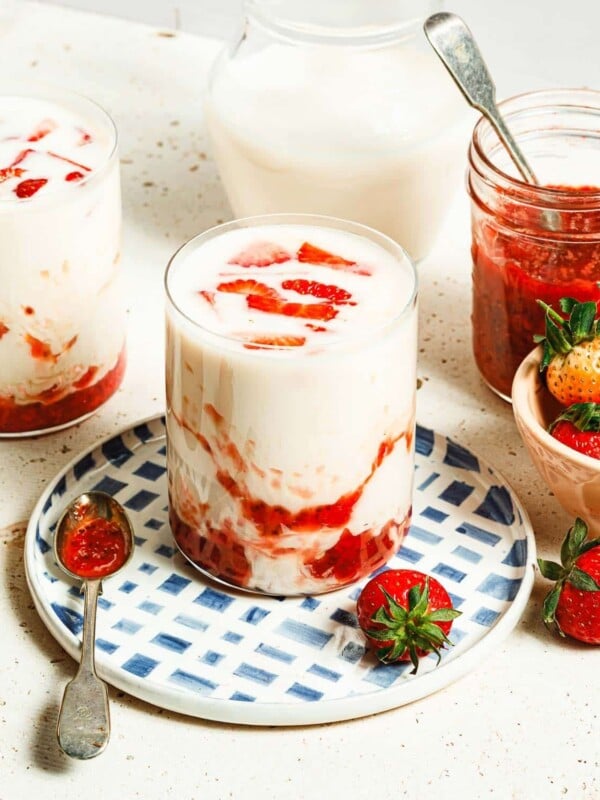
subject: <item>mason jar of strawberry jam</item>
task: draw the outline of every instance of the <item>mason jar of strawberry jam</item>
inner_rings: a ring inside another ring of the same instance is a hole
[[[472,309],[473,351],[478,369],[489,388],[509,401],[513,376],[520,362],[534,346],[534,335],[544,333],[544,312],[536,301],[540,299],[558,308],[559,298],[567,296],[583,301],[600,299],[600,92],[588,90],[547,90],[514,97],[501,103],[501,111],[538,179],[540,185],[530,185],[522,181],[489,123],[483,117],[475,127],[469,152],[468,189],[472,203],[473,304]]]

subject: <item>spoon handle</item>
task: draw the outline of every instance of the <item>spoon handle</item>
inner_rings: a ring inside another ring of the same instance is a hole
[[[470,105],[479,110],[491,123],[525,181],[534,184],[538,184],[538,180],[500,115],[495,100],[496,89],[482,56],[469,28],[459,16],[445,12],[432,15],[424,23],[424,31],[430,43]]]
[[[98,678],[95,671],[94,656],[95,627],[97,602],[101,589],[101,582],[97,580],[84,581],[84,615],[80,664],[76,675],[66,686],[59,714],[57,733],[60,747],[68,755],[74,758],[85,759],[93,758],[102,752],[108,743],[110,732],[110,723],[107,685]]]

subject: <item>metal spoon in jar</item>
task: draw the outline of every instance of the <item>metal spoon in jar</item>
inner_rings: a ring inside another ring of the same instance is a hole
[[[495,101],[496,88],[470,29],[460,17],[452,13],[442,12],[431,16],[424,22],[424,31],[427,38],[469,104],[478,110],[489,120],[509,154],[524,180],[529,183],[539,185],[538,180],[501,116]]]
[[[503,119],[496,104],[496,88],[476,42],[466,23],[457,15],[445,11],[431,16],[424,22],[424,32],[433,48],[470,105],[480,111],[490,122],[525,182],[534,185],[540,185],[537,178]],[[560,229],[559,212],[552,210],[544,210],[541,214],[541,224],[548,230],[555,231]]]
[[[102,492],[88,492],[77,497],[66,509],[57,526],[54,542],[54,552],[57,562],[69,576],[83,581],[84,601],[84,614],[80,663],[76,675],[66,686],[60,710],[57,731],[59,745],[66,754],[74,758],[87,759],[97,756],[105,749],[110,737],[110,723],[107,686],[96,674],[94,657],[96,612],[98,596],[102,593],[102,579],[113,576],[125,566],[133,553],[134,543],[132,526],[122,506],[109,495]]]

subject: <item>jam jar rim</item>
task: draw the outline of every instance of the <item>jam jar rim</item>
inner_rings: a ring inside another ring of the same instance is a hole
[[[474,127],[468,153],[469,168],[492,190],[504,190],[516,201],[534,208],[554,208],[569,212],[593,211],[600,210],[600,188],[596,191],[586,191],[583,195],[580,191],[549,186],[538,186],[525,182],[522,178],[510,175],[497,167],[486,154],[481,141],[483,135],[491,129],[491,125],[487,119],[481,116]],[[561,88],[557,89],[543,89],[514,95],[498,103],[498,107],[507,121],[519,115],[529,115],[560,110],[570,110],[594,114],[600,117],[600,91],[586,88]],[[596,100],[594,104],[587,104],[572,102],[578,97]],[[511,105],[517,105],[527,100],[533,101],[531,105],[524,106],[511,111]],[[533,104],[536,100],[553,99],[557,102]],[[469,180],[469,193],[474,192]]]

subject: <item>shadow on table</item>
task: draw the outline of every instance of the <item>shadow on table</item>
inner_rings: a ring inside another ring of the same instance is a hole
[[[36,611],[27,586],[23,561],[23,554],[26,523],[19,523],[0,531],[0,542],[5,545],[5,571],[2,577],[5,585],[5,592],[20,627],[35,643],[42,655],[53,668],[50,676],[45,676],[48,682],[48,692],[52,697],[39,711],[31,733],[31,760],[38,769],[61,774],[69,770],[72,765],[68,758],[60,751],[56,737],[56,729],[60,700],[61,688],[71,675],[73,662],[51,636],[43,624]]]

